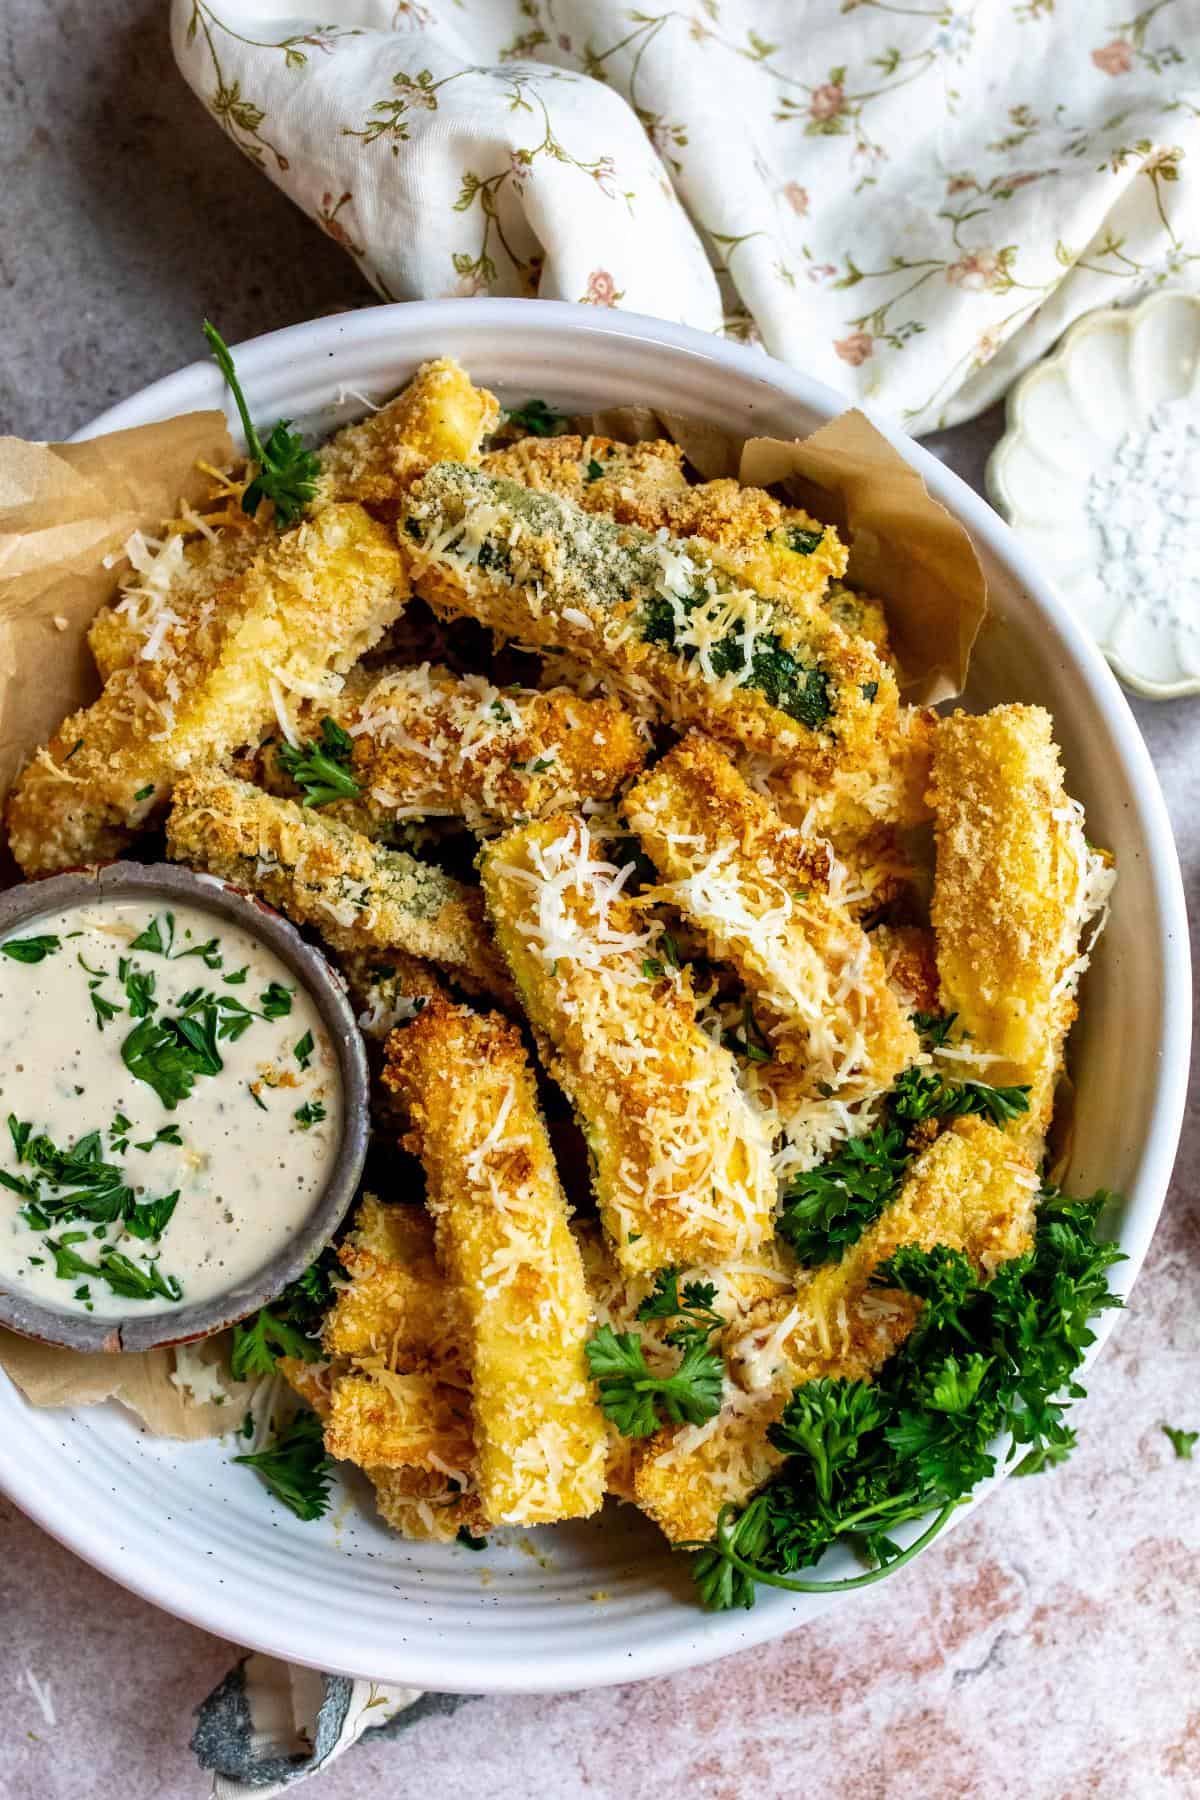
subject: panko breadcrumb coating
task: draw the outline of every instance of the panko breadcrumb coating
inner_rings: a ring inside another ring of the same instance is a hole
[[[553,646],[603,666],[639,709],[652,708],[664,719],[692,723],[737,746],[803,762],[814,779],[827,780],[841,767],[874,768],[880,759],[879,741],[898,705],[895,677],[865,640],[849,638],[816,601],[784,603],[755,592],[714,564],[703,541],[658,535],[583,512],[571,503],[459,465],[438,464],[412,489],[401,529],[420,594],[442,615],[467,614],[507,637],[538,646]]]
[[[477,462],[483,440],[497,426],[500,408],[494,394],[475,386],[457,362],[447,357],[424,363],[401,393],[365,419],[338,432],[319,452],[321,469],[314,509],[333,502],[350,500],[386,511],[419,475],[437,461]]]
[[[373,836],[406,818],[435,816],[461,817],[474,830],[496,829],[496,825],[613,795],[643,764],[647,748],[635,722],[613,699],[587,700],[565,688],[551,691],[496,686],[480,675],[457,676],[448,669],[425,664],[411,669],[353,672],[338,695],[308,704],[299,715],[296,728],[302,737],[318,739],[323,718],[330,717],[354,739],[350,770],[362,789],[360,799],[322,809],[325,816],[342,817],[344,807],[366,815]]]
[[[377,1197],[366,1193],[355,1217],[354,1226],[337,1251],[347,1279],[338,1289],[322,1329],[322,1344],[329,1358],[358,1359],[385,1358],[388,1366],[404,1372],[426,1368],[454,1386],[468,1385],[462,1349],[463,1322],[457,1293],[448,1285],[436,1262],[433,1222],[423,1206],[381,1203]]]
[[[167,825],[167,848],[170,858],[213,873],[263,897],[297,923],[315,926],[333,948],[385,954],[394,948],[445,966],[459,979],[506,997],[510,984],[485,928],[480,893],[404,852],[384,849],[345,827],[215,770],[202,770],[180,781]]]
[[[862,928],[829,896],[827,853],[784,824],[773,808],[746,785],[727,756],[711,741],[695,733],[674,747],[627,795],[624,810],[664,881],[649,893],[677,908],[704,931],[714,956],[735,966],[753,1006],[756,1025],[774,1060],[804,1074],[810,1093],[846,1099],[887,1088],[918,1051],[917,1039],[888,986],[882,960]]]
[[[839,851],[882,825],[908,830],[929,821],[928,790],[938,716],[930,709],[902,705],[879,719],[875,762],[867,767],[844,763],[815,767],[803,756],[768,756],[754,762],[753,785],[770,797],[783,816],[806,833],[828,837]]]
[[[744,1503],[784,1461],[765,1436],[795,1387],[816,1378],[868,1380],[898,1347],[914,1325],[921,1302],[906,1293],[869,1286],[875,1269],[904,1245],[961,1249],[984,1275],[1031,1247],[1038,1180],[1032,1164],[1000,1130],[976,1118],[959,1119],[915,1159],[899,1196],[838,1263],[821,1268],[784,1298],[767,1301],[725,1334],[723,1345],[730,1373],[723,1410],[705,1425],[669,1428],[648,1442],[634,1474],[635,1499],[673,1541],[711,1538],[721,1506]]]
[[[529,438],[485,458],[481,467],[487,472],[572,501],[586,511],[654,532],[664,530],[675,537],[704,539],[704,554],[747,586],[775,599],[820,600],[831,578],[842,576],[848,555],[836,532],[801,510],[786,507],[764,491],[726,478],[690,486],[683,473],[680,447],[664,439],[626,445],[603,437]]]
[[[883,658],[894,664],[884,602],[878,598],[864,593],[838,580],[830,582],[822,597],[822,603],[834,619],[849,635],[867,638]]]
[[[465,1322],[465,1349],[472,1382],[480,1500],[491,1522],[529,1525],[591,1515],[603,1499],[607,1440],[604,1419],[590,1386],[584,1348],[591,1316],[582,1267],[537,1100],[532,1072],[516,1027],[496,1015],[481,1015],[439,997],[429,1001],[413,1024],[390,1039],[384,1082],[396,1092],[413,1122],[406,1143],[424,1163],[440,1259],[458,1296]]]
[[[936,856],[932,909],[943,1010],[957,1014],[957,1029],[981,1078],[995,1085],[1029,1085],[1029,1110],[1011,1123],[1012,1136],[1039,1153],[1052,1113],[1067,1032],[1076,1015],[1075,988],[1088,959],[1082,940],[1086,929],[1106,905],[1113,879],[1109,862],[1086,842],[1082,809],[1066,793],[1050,715],[1041,708],[1006,704],[978,717],[959,711],[938,726],[929,799],[934,811]]]
[[[883,961],[886,978],[906,1015],[917,1013],[935,1015],[940,1010],[940,996],[934,932],[924,927],[912,925],[898,926],[883,924],[872,931],[871,938]]]
[[[403,605],[409,589],[403,565],[385,529],[355,505],[329,507],[319,518],[270,543],[249,567],[209,597],[196,615],[165,630],[155,656],[116,669],[94,705],[69,717],[23,773],[8,802],[9,847],[28,876],[116,857],[161,810],[182,772],[256,742],[285,709],[289,693],[322,691],[374,644]]]
[[[570,1098],[589,1145],[600,1212],[621,1266],[632,1274],[674,1263],[730,1258],[751,1252],[769,1235],[775,1195],[766,1130],[739,1091],[732,1058],[698,1027],[689,973],[661,962],[655,938],[622,890],[629,875],[608,862],[581,817],[568,816],[516,828],[484,848],[481,872],[490,918],[548,1069]]]
[[[170,530],[156,548],[135,536],[126,547],[134,558],[133,570],[122,584],[121,599],[100,608],[88,628],[88,643],[102,681],[106,682],[114,671],[137,660],[153,661],[166,630],[199,615],[202,608],[229,581],[244,572],[272,539],[275,530],[265,517],[262,523],[241,514],[244,523],[207,535],[188,536],[184,530]]]

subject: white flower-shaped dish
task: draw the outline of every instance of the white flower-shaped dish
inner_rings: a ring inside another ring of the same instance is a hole
[[[1087,314],[1068,330],[1056,352],[1017,381],[1008,398],[1007,430],[987,464],[987,488],[994,504],[1031,548],[1126,686],[1154,700],[1200,694],[1200,296],[1174,290],[1156,295],[1130,310],[1106,309]]]

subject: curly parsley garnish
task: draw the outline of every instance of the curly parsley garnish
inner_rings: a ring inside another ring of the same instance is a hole
[[[319,742],[311,740],[300,746],[281,744],[277,753],[279,764],[302,791],[304,807],[321,807],[341,799],[357,799],[361,793],[361,786],[350,770],[353,742],[349,734],[329,716],[321,720]]]
[[[278,420],[263,443],[254,424],[227,345],[210,322],[204,320],[203,331],[215,359],[233,395],[240,416],[249,456],[258,469],[242,496],[242,510],[253,517],[264,498],[274,502],[276,523],[285,527],[298,519],[314,496],[320,471],[319,457],[305,447],[301,438],[290,430],[291,420]]]
[[[861,1137],[851,1139],[815,1168],[795,1174],[784,1191],[778,1230],[804,1264],[833,1261],[872,1224],[899,1192],[914,1155],[913,1127],[925,1121],[975,1115],[1000,1125],[1028,1110],[1027,1087],[996,1088],[974,1081],[954,1083],[926,1070],[911,1067],[900,1075],[887,1097],[882,1121]]]
[[[940,1530],[958,1505],[997,1468],[996,1440],[1010,1437],[1009,1460],[1024,1448],[1023,1473],[1064,1461],[1075,1441],[1064,1415],[1083,1390],[1073,1378],[1094,1336],[1089,1323],[1099,1312],[1122,1304],[1108,1289],[1107,1270],[1123,1258],[1116,1245],[1094,1237],[1098,1215],[1113,1197],[1103,1192],[1079,1202],[1048,1191],[1041,1199],[1034,1248],[984,1280],[960,1250],[903,1247],[875,1273],[877,1284],[918,1296],[923,1304],[915,1329],[872,1382],[816,1379],[797,1388],[769,1437],[788,1459],[776,1479],[743,1509],[723,1507],[713,1543],[699,1548],[692,1570],[704,1605],[713,1610],[753,1604],[757,1582],[797,1591],[836,1591],[868,1585],[910,1561]],[[874,1564],[866,1573],[834,1581],[807,1580],[796,1575],[843,1542]],[[892,1535],[899,1527],[935,1515],[916,1540],[901,1550]]]
[[[725,1319],[712,1308],[716,1288],[701,1282],[686,1283],[680,1297],[678,1270],[671,1268],[658,1272],[652,1294],[639,1306],[637,1316],[642,1322],[677,1317],[683,1321],[666,1333],[666,1343],[682,1352],[676,1368],[665,1374],[656,1374],[648,1367],[641,1337],[635,1332],[616,1333],[604,1324],[586,1344],[586,1354],[602,1410],[624,1436],[649,1437],[667,1422],[700,1425],[721,1410],[724,1369],[723,1357],[709,1345],[710,1334],[724,1327]]]
[[[334,1465],[325,1450],[322,1424],[314,1413],[304,1412],[278,1434],[270,1447],[259,1452],[238,1455],[231,1460],[257,1470],[275,1497],[303,1521],[312,1521],[322,1516],[329,1508],[329,1474]]]

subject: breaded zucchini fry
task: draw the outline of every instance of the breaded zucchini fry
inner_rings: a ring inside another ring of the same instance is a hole
[[[484,457],[481,466],[487,474],[512,480],[539,492],[553,494],[572,501],[590,512],[606,513],[621,522],[642,525],[652,530],[664,523],[663,506],[668,496],[688,489],[678,445],[662,439],[626,444],[603,436],[562,435],[548,438],[528,437]]]
[[[569,1210],[559,1183],[529,1064],[517,1028],[496,1015],[481,1015],[440,997],[430,1000],[412,1025],[390,1038],[384,1079],[409,1111],[413,1128],[406,1142],[424,1163],[441,1262],[459,1296],[466,1323],[466,1359],[471,1372],[481,1505],[490,1522],[529,1525],[592,1514],[604,1498],[606,1424],[590,1388],[584,1350],[591,1314],[578,1249],[568,1227]]]
[[[650,1441],[633,1476],[636,1501],[674,1541],[711,1538],[721,1505],[744,1503],[783,1460],[765,1436],[795,1387],[818,1377],[868,1380],[898,1347],[914,1325],[921,1303],[906,1293],[869,1286],[875,1269],[904,1245],[961,1249],[985,1275],[1030,1247],[1038,1182],[1032,1163],[995,1127],[976,1118],[959,1119],[915,1159],[899,1197],[838,1263],[821,1268],[786,1298],[768,1301],[726,1333],[723,1347],[733,1379],[722,1412],[703,1426],[667,1429]]]
[[[522,817],[534,817],[612,794],[642,766],[647,751],[634,720],[612,699],[585,700],[565,688],[550,692],[514,687],[499,688],[480,675],[456,676],[449,669],[424,666],[350,677],[339,696],[311,703],[299,716],[299,734],[317,739],[323,718],[329,716],[355,740],[350,769],[362,792],[354,806],[381,830],[409,817],[460,816],[477,832]],[[323,816],[338,816],[336,803]]]
[[[978,717],[959,712],[941,722],[936,735],[930,800],[934,810],[936,855],[932,910],[943,1010],[954,1013],[970,1044],[960,1046],[974,1064],[987,1059],[980,1076],[995,1085],[1029,1084],[1029,1110],[1010,1125],[1011,1134],[1037,1155],[1051,1118],[1067,1032],[1076,1015],[1075,990],[1089,955],[1082,942],[1084,931],[1104,911],[1115,877],[1106,859],[1086,843],[1082,810],[1066,793],[1050,715],[1040,708],[1008,704]]]
[[[401,529],[421,594],[442,615],[466,613],[509,638],[564,649],[607,669],[621,689],[665,718],[699,724],[724,740],[779,757],[786,753],[824,777],[841,767],[875,767],[879,734],[898,707],[895,678],[867,643],[849,638],[814,601],[803,607],[758,595],[711,563],[707,546],[584,514],[571,503],[454,465],[438,464],[412,489]]]
[[[869,768],[846,764],[816,769],[801,756],[759,758],[747,772],[757,790],[767,794],[787,821],[798,825],[805,834],[828,837],[840,853],[880,825],[908,829],[928,821],[930,814],[927,796],[938,715],[927,709],[902,705],[881,717],[875,765]]]
[[[123,584],[121,599],[99,609],[88,628],[88,641],[102,681],[106,682],[115,670],[140,659],[152,663],[169,628],[197,616],[207,601],[216,596],[224,584],[244,572],[267,545],[274,527],[244,516],[245,525],[189,539],[180,530],[169,534],[158,548],[132,539],[128,547],[135,559],[133,575]]]
[[[464,1488],[470,1484],[474,1455],[470,1400],[466,1392],[422,1371],[398,1372],[381,1365],[370,1372],[347,1372],[332,1383],[325,1433],[326,1450],[336,1459],[354,1462],[366,1470],[399,1468],[435,1471],[458,1480]]]
[[[433,1222],[423,1206],[383,1205],[374,1195],[365,1194],[354,1222],[354,1227],[337,1251],[349,1282],[339,1289],[322,1328],[322,1345],[331,1358],[367,1360],[382,1357],[387,1366],[405,1372],[427,1369],[452,1386],[467,1386],[462,1344],[463,1320],[456,1290],[446,1281],[435,1258]]]
[[[268,725],[281,717],[288,692],[311,693],[337,685],[334,679],[370,647],[400,610],[409,591],[404,567],[385,530],[357,506],[337,506],[268,545],[252,565],[207,600],[197,615],[166,629],[155,657],[115,670],[96,704],[68,718],[25,771],[9,799],[8,822],[11,850],[28,876],[116,856],[167,800],[180,772],[257,742]]]
[[[385,1523],[402,1536],[411,1540],[454,1542],[463,1531],[473,1537],[480,1537],[488,1528],[478,1495],[471,1487],[465,1489],[457,1478],[448,1477],[435,1470],[404,1468],[391,1470],[373,1469],[367,1471],[375,1490],[377,1508]]]
[[[697,1026],[689,974],[656,961],[656,939],[622,891],[628,874],[605,861],[583,819],[567,815],[515,829],[486,847],[481,858],[482,880],[492,925],[542,1047],[544,1063],[571,1100],[590,1148],[598,1203],[618,1259],[626,1272],[747,1255],[769,1235],[775,1195],[766,1131],[739,1091],[732,1058]]]
[[[936,1014],[940,1006],[935,937],[931,931],[922,926],[892,926],[884,924],[871,933],[872,941],[882,957],[887,980],[907,1017],[915,1013]]]
[[[350,830],[216,770],[202,769],[180,781],[167,825],[168,856],[217,875],[262,896],[297,923],[313,925],[336,950],[366,950],[383,956],[396,949],[444,965],[460,979],[506,996],[508,979],[486,931],[479,892],[405,853],[382,848]]]
[[[482,441],[497,426],[499,403],[488,390],[474,387],[465,371],[453,359],[443,358],[424,363],[401,393],[367,418],[338,432],[320,451],[321,474],[314,507],[337,501],[354,501],[376,508],[397,500],[414,479],[437,461],[477,462]]]
[[[766,492],[726,478],[691,486],[683,474],[680,448],[664,439],[625,445],[604,437],[528,439],[483,459],[485,472],[515,480],[528,487],[573,501],[584,510],[655,532],[665,529],[672,537],[704,539],[704,553],[743,584],[771,597],[804,603],[821,597],[831,577],[843,575],[848,555],[836,532],[797,509],[788,509]]]
[[[454,1477],[431,1467],[404,1466],[393,1468],[375,1465],[364,1470],[375,1491],[378,1509],[386,1524],[406,1538],[452,1542],[464,1528],[474,1536],[487,1528],[474,1486],[471,1465]],[[282,1357],[276,1362],[279,1373],[326,1425],[330,1422],[335,1387],[347,1372],[344,1361],[313,1363]],[[427,1457],[435,1438],[432,1401],[427,1419],[417,1422],[418,1395],[411,1382],[407,1389],[409,1442],[416,1443]]]
[[[828,895],[828,852],[806,840],[746,785],[726,755],[710,740],[694,733],[672,749],[626,796],[625,813],[665,883],[647,895],[675,906],[702,929],[715,957],[734,965],[752,1002],[757,1027],[779,1064],[804,1072],[809,1093],[848,1099],[887,1087],[918,1051],[918,1041],[887,983],[882,958],[859,924]]]

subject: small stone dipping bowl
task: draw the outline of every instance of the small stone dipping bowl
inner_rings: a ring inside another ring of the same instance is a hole
[[[216,878],[177,866],[120,862],[27,883],[0,894],[0,941],[46,914],[101,899],[130,899],[193,905],[257,938],[280,958],[314,1002],[335,1049],[343,1097],[343,1131],[327,1184],[285,1248],[264,1264],[251,1280],[201,1303],[146,1315],[92,1317],[57,1309],[7,1286],[0,1270],[0,1325],[50,1345],[85,1352],[136,1352],[193,1341],[229,1327],[270,1302],[313,1262],[342,1220],[354,1196],[365,1159],[368,1134],[369,1077],[363,1043],[343,985],[320,951],[307,944],[291,924],[255,897]]]

